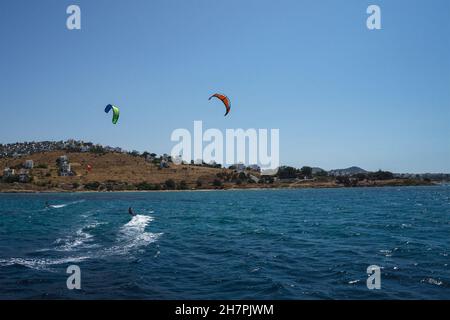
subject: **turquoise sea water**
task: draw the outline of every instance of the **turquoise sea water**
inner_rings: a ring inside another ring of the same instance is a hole
[[[450,187],[429,187],[328,189],[194,192],[34,194],[0,194],[0,299],[238,299],[450,299]],[[67,266],[75,264],[81,268],[81,290],[67,290]],[[366,285],[368,265],[381,266],[381,290],[369,290]],[[132,219],[126,211],[130,205],[140,214]],[[44,208],[47,200],[52,208]]]

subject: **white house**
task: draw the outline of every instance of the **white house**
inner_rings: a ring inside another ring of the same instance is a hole
[[[32,160],[26,160],[24,164],[24,168],[29,169],[33,169],[34,167],[34,161]]]
[[[4,178],[7,177],[14,176],[15,174],[15,170],[8,167],[6,167],[3,172],[3,176]]]

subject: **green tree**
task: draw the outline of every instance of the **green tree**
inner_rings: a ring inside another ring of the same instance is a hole
[[[102,146],[98,145],[96,145],[92,147],[89,150],[89,152],[96,154],[105,154],[105,150]]]
[[[306,177],[311,178],[312,176],[312,168],[308,166],[303,166],[300,170],[301,174]]]
[[[281,166],[278,171],[277,174],[277,176],[281,179],[292,179],[297,177],[298,171],[296,168],[288,166]]]
[[[389,180],[394,178],[394,174],[392,172],[379,170],[380,171],[369,173],[369,178],[373,180]]]

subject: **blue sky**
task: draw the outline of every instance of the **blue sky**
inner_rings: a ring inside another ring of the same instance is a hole
[[[283,164],[319,166],[328,169],[358,165],[369,170],[383,169],[398,172],[450,172],[450,2],[446,0],[420,1],[343,0],[339,1],[193,0],[73,1],[51,0],[40,1],[10,0],[0,3],[0,106],[1,110],[0,143],[35,140],[55,140],[72,138],[158,153],[169,152],[174,143],[170,141],[170,133],[177,128],[193,129],[193,120],[203,120],[204,128],[280,128],[280,159]],[[69,32],[66,27],[66,7],[71,4],[80,5],[82,13],[82,30]],[[382,30],[371,31],[366,28],[366,7],[371,4],[380,5],[382,12]],[[225,119],[223,108],[206,100],[214,92],[227,93],[232,101],[232,113]],[[102,110],[108,102],[121,106],[121,118],[115,127]]]

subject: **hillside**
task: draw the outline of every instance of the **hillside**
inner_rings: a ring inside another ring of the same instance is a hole
[[[100,154],[75,152],[69,153],[62,151],[54,151],[29,155],[25,157],[0,159],[0,168],[10,167],[19,170],[25,160],[33,160],[34,168],[29,171],[33,181],[29,183],[0,183],[0,190],[13,189],[24,189],[39,190],[56,189],[71,190],[75,189],[102,190],[134,190],[139,187],[149,189],[164,189],[166,181],[172,179],[178,185],[183,183],[182,188],[189,189],[198,187],[207,188],[214,188],[213,183],[219,172],[231,173],[231,170],[187,165],[177,165],[171,164],[169,168],[163,168],[145,160],[145,158],[122,153],[110,153]],[[68,156],[74,176],[58,176],[59,169],[56,162],[59,157],[64,155]],[[92,168],[89,172],[87,168],[89,164]],[[149,185],[138,186],[145,183]],[[95,187],[98,182],[98,188]]]
[[[74,191],[119,191],[164,190],[227,189],[266,188],[311,188],[393,186],[418,185],[429,185],[434,183],[422,179],[402,178],[396,178],[391,174],[386,177],[377,173],[357,177],[327,175],[325,171],[321,171],[311,177],[307,177],[292,168],[283,168],[284,172],[290,172],[294,175],[284,178],[280,171],[278,176],[268,177],[261,177],[258,172],[247,170],[240,172],[236,170],[202,165],[176,165],[169,161],[164,162],[163,157],[155,158],[149,158],[141,154],[118,152],[73,152],[66,150],[39,152],[18,156],[8,156],[0,158],[0,167],[3,175],[0,181],[0,192]],[[61,176],[61,156],[66,156],[70,175]],[[26,168],[26,161],[32,160],[33,168]]]

